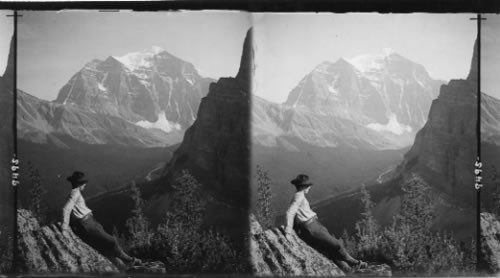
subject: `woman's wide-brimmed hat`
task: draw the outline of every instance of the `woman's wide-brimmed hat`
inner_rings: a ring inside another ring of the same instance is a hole
[[[299,188],[311,186],[314,184],[310,182],[309,183],[309,179],[308,175],[303,174],[299,174],[296,178],[291,181],[291,185],[292,184]]]
[[[79,171],[75,171],[71,176],[67,177],[67,181],[71,182],[71,184],[75,187],[80,186],[87,183],[89,181],[85,179],[85,175],[84,173]]]

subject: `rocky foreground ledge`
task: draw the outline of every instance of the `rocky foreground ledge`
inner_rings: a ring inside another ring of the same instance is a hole
[[[120,269],[108,259],[84,242],[70,230],[63,234],[60,228],[55,224],[40,226],[38,222],[28,210],[20,209],[18,212],[18,241],[19,255],[21,259],[19,265],[19,271],[23,273],[89,273],[96,273],[100,274],[107,273],[131,272],[152,273],[165,273],[165,266],[160,262],[149,262],[139,266],[135,266],[124,269]]]
[[[487,270],[492,273],[500,274],[500,219],[492,213],[483,212],[480,215],[481,247],[481,251],[483,256],[484,263]]]
[[[261,226],[252,214],[250,221],[251,233],[251,239],[250,241],[253,273],[260,276],[345,276],[345,273],[333,262],[301,240],[294,232],[290,241],[285,238],[284,231],[282,227],[263,230]],[[392,274],[390,267],[386,265],[376,265],[355,273],[352,275],[383,276],[391,276]]]

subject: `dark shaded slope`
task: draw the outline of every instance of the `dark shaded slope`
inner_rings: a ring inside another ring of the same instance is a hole
[[[14,103],[13,86],[13,65],[14,61],[13,46],[13,39],[12,41],[7,66],[5,71],[0,79],[0,118],[2,122],[0,126],[0,249],[4,249],[0,253],[8,255],[5,248],[12,244],[12,236],[14,232],[13,218],[14,216],[14,199],[13,188],[11,185],[11,172],[10,168],[13,155],[14,132],[13,129],[13,107]]]

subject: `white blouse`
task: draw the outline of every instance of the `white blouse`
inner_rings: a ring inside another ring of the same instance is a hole
[[[295,219],[300,223],[306,222],[317,215],[310,207],[309,203],[305,195],[304,191],[300,191],[295,194],[290,206],[287,211],[286,215],[287,221],[287,229],[293,229],[293,223]]]
[[[79,219],[83,218],[88,214],[92,212],[87,206],[79,188],[74,188],[71,192],[65,205],[63,208],[63,225],[68,226],[71,214],[75,217]]]

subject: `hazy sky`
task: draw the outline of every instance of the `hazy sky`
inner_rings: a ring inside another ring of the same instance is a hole
[[[11,11],[0,10],[0,75],[3,75],[6,65],[8,57],[10,45],[11,40],[13,31],[13,17],[7,17],[8,14],[13,14],[13,12]]]
[[[217,78],[236,75],[239,66],[244,38],[251,21],[248,14],[239,12],[150,12],[127,12],[113,13],[72,11],[58,12],[39,12],[20,12],[24,15],[19,20],[18,36],[19,35],[18,49],[19,88],[35,96],[49,100],[55,99],[61,87],[88,62],[94,59],[104,59],[110,56],[121,56],[130,52],[150,50],[152,46],[159,46],[178,57],[194,64],[202,76]]]
[[[340,58],[350,58],[363,54],[377,52],[384,48],[390,48],[405,57],[424,66],[433,78],[446,80],[466,77],[469,71],[474,42],[477,35],[476,22],[470,20],[471,14],[334,14],[322,13],[318,14],[259,14],[254,17],[256,53],[256,78],[255,93],[269,100],[281,103],[285,101],[290,91],[316,66],[325,60],[334,62]]]
[[[481,64],[481,91],[493,96],[498,99],[500,99],[500,80],[499,76],[500,68],[500,16],[492,14],[485,14],[486,20],[482,21],[481,40],[481,57],[482,55]]]

